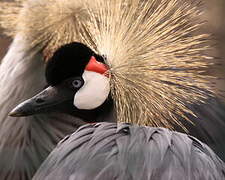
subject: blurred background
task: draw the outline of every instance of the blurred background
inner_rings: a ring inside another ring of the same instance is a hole
[[[201,0],[206,2],[206,14],[205,14],[207,22],[207,31],[209,31],[213,35],[216,42],[216,46],[217,52],[215,52],[217,56],[221,58],[221,60],[216,68],[211,70],[210,73],[216,73],[219,78],[217,82],[216,83],[218,87],[221,91],[222,95],[225,96],[225,79],[224,81],[225,73],[225,17],[225,0]]]
[[[217,81],[216,80],[216,84],[221,91],[224,96],[225,96],[225,79],[224,81],[225,73],[225,0],[201,0],[206,3],[206,8],[203,10],[206,12],[204,16],[206,17],[203,17],[207,20],[206,31],[212,34],[213,34],[213,39],[215,39],[216,51],[217,52],[213,52],[214,55],[219,57],[222,59],[221,60],[215,68],[209,70],[209,74],[214,73],[219,77]],[[0,28],[0,61],[4,56],[6,52],[11,41],[11,39],[4,36]]]

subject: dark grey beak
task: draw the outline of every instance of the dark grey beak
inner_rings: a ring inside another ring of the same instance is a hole
[[[44,113],[54,111],[56,107],[64,102],[71,100],[72,102],[75,93],[71,90],[61,87],[54,87],[50,86],[35,96],[23,102],[14,108],[9,114],[9,116],[18,117],[23,116],[27,116],[35,114]]]

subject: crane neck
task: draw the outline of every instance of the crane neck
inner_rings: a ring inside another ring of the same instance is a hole
[[[114,107],[113,101],[111,97],[109,97],[102,105],[97,108],[93,110],[82,110],[75,108],[72,101],[67,101],[62,104],[60,104],[58,108],[56,105],[55,110],[57,112],[59,112],[71,115],[71,116],[79,118],[88,123],[99,122],[116,122],[116,113]]]
[[[16,35],[5,57],[4,57],[0,66],[0,125],[0,160],[1,158],[0,167],[1,171],[0,174],[1,179],[17,179],[22,180],[31,179],[36,170],[60,140],[68,134],[74,132],[78,125],[84,123],[78,118],[56,113],[51,113],[25,117],[9,117],[8,114],[16,105],[41,91],[46,84],[44,73],[45,71],[45,64],[42,58],[42,54],[36,51],[29,49],[29,45],[26,40],[22,35]]]

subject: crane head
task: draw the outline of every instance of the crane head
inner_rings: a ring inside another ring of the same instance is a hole
[[[104,59],[100,56],[94,53],[90,48],[85,45],[81,43],[74,42],[63,46],[57,50],[47,64],[46,69],[46,78],[48,85],[42,92],[18,105],[9,115],[12,116],[25,116],[52,111],[60,109],[62,110],[65,103],[70,104],[75,106],[73,110],[92,110],[97,108],[104,104],[107,99],[109,95],[110,89],[110,84],[107,65],[103,63]]]
[[[7,34],[19,34],[24,35],[27,45],[26,50],[34,50],[40,53],[48,65],[52,59],[54,53],[63,45],[73,42],[81,42],[91,48],[88,51],[87,55],[86,60],[82,67],[68,63],[67,71],[63,66],[63,62],[59,62],[51,61],[58,65],[59,70],[52,76],[47,73],[47,81],[56,79],[58,81],[68,78],[77,77],[70,74],[70,71],[78,72],[75,68],[80,69],[84,72],[85,68],[92,56],[98,61],[109,66],[110,74],[110,93],[115,109],[116,118],[119,122],[123,122],[174,129],[178,126],[185,130],[186,125],[179,120],[182,119],[186,120],[188,124],[192,124],[191,116],[195,117],[199,116],[191,106],[197,104],[206,104],[208,99],[217,97],[217,87],[213,85],[215,75],[205,75],[213,65],[215,59],[209,56],[208,49],[213,47],[209,44],[210,36],[202,30],[203,24],[201,15],[203,9],[198,1],[190,3],[179,0],[167,0],[162,2],[158,0],[146,1],[148,0],[130,0],[126,1],[122,0],[114,1],[96,0],[95,2],[88,0],[79,0],[75,1],[67,0],[62,1],[52,0],[50,6],[49,1],[43,0],[26,2],[18,15],[14,13],[10,17],[16,20],[17,26],[13,25],[6,17],[0,16],[1,26],[7,28]],[[86,84],[73,97],[74,104],[83,109],[85,103],[78,103],[82,93],[86,95],[83,91]],[[105,61],[99,56],[97,54],[106,56]],[[86,73],[78,76],[87,78]],[[77,57],[82,54],[76,53]],[[104,77],[98,76],[104,79],[109,80]],[[97,93],[93,89],[92,93]],[[86,110],[91,107],[85,107]],[[63,59],[68,60],[65,56]]]

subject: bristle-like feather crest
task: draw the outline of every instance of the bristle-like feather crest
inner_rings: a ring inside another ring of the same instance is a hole
[[[181,125],[179,121],[178,117],[186,118],[187,113],[194,115],[192,111],[188,108],[187,104],[200,103],[204,103],[207,98],[214,95],[214,90],[210,83],[212,77],[204,75],[205,70],[212,64],[211,60],[203,53],[209,48],[206,43],[209,38],[208,34],[203,34],[200,30],[202,26],[200,19],[201,11],[199,6],[199,2],[185,2],[178,0],[95,0],[94,4],[91,0],[79,0],[75,1],[67,0],[60,1],[56,0],[39,0],[37,1],[29,1],[24,7],[20,14],[18,23],[16,27],[16,31],[25,34],[31,47],[39,48],[44,54],[47,60],[52,55],[57,48],[63,45],[74,41],[78,41],[84,43],[93,49],[97,53],[105,57],[105,62],[110,66],[111,90],[117,111],[118,120],[124,122],[130,122],[147,125],[171,127],[174,125]]]
[[[118,120],[124,122],[130,122],[145,125],[172,127],[176,125],[182,126],[179,121],[179,116],[187,119],[186,114],[195,114],[189,109],[188,104],[200,103],[204,103],[207,98],[214,95],[213,88],[210,84],[210,79],[214,78],[202,74],[212,63],[204,53],[209,48],[206,43],[209,36],[200,32],[202,25],[200,18],[201,11],[196,2],[191,4],[178,0],[155,0],[149,1],[133,0],[122,1],[120,0],[110,1],[97,0],[93,11],[89,7],[90,23],[93,26],[87,26],[86,34],[82,34],[83,39],[87,40],[91,39],[95,44],[90,41],[85,41],[85,43],[92,47],[97,47],[96,51],[106,57],[106,62],[111,68],[111,83],[112,95],[116,105]]]
[[[16,29],[18,22],[18,17],[23,6],[23,2],[27,1],[25,0],[15,0],[11,2],[3,1],[0,2],[0,27],[4,30],[3,33],[8,36],[14,37],[14,36],[16,33]]]

